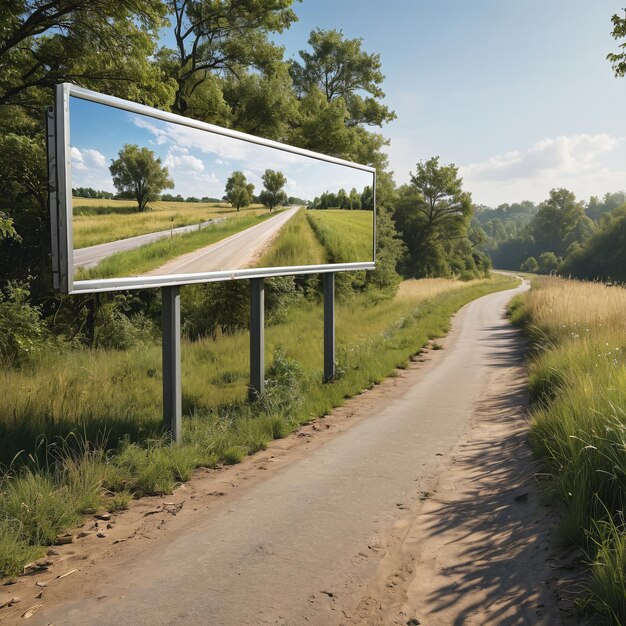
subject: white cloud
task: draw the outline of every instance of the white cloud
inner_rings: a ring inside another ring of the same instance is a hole
[[[464,180],[464,188],[473,193],[474,201],[491,205],[525,199],[539,201],[547,197],[549,190],[556,187],[567,187],[583,198],[623,188],[626,184],[626,170],[623,159],[617,158],[619,149],[626,147],[623,139],[604,133],[600,134],[580,134],[543,139],[524,150],[515,150],[493,156],[483,161],[464,165],[458,169]]]
[[[175,146],[172,146],[169,150],[166,158],[164,162],[164,165],[173,169],[177,170],[201,172],[204,170],[204,164],[202,160],[190,154],[187,148]]]
[[[85,162],[89,165],[96,167],[103,168],[108,166],[106,158],[102,153],[95,149],[84,149],[82,152]]]
[[[89,148],[79,148],[72,145],[71,150],[72,176],[72,187],[89,187],[99,190],[113,191],[114,189],[106,157],[102,153],[95,149]]]

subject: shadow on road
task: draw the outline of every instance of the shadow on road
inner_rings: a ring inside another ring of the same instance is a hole
[[[454,546],[455,558],[439,570],[443,582],[430,590],[427,600],[431,616],[445,619],[441,623],[538,624],[562,624],[577,623],[571,615],[571,599],[560,590],[567,578],[581,580],[579,567],[571,549],[558,545],[554,512],[541,501],[534,476],[538,470],[528,444],[528,429],[525,417],[528,405],[526,378],[523,374],[523,350],[519,332],[505,322],[485,329],[484,343],[492,348],[493,359],[488,365],[503,369],[491,377],[492,383],[476,406],[475,426],[468,441],[457,450],[450,475],[442,477],[442,486],[423,516],[425,539],[444,549]],[[478,612],[486,617],[486,621],[476,621]],[[511,371],[516,372],[515,383],[511,384]],[[499,378],[506,379],[506,384],[498,384]],[[572,590],[573,583],[569,579],[567,586]]]

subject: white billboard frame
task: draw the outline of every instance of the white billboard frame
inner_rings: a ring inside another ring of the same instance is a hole
[[[106,292],[133,289],[158,288],[239,279],[266,278],[280,276],[376,269],[376,172],[375,168],[248,134],[224,128],[76,86],[70,83],[56,85],[55,94],[55,107],[47,110],[47,123],[52,241],[52,259],[54,287],[68,294]],[[172,123],[323,161],[364,171],[373,174],[373,226],[372,261],[348,263],[244,269],[187,274],[83,280],[74,281],[72,224],[73,220],[72,199],[72,172],[70,134],[70,96]]]

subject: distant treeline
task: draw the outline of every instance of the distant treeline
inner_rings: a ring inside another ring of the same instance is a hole
[[[321,196],[315,198],[310,204],[310,208],[317,209],[327,209],[332,208],[362,210],[373,210],[374,206],[374,200],[373,191],[371,186],[366,186],[364,190],[360,193],[353,187],[349,193],[344,189],[340,189],[337,193],[327,192],[322,193]]]
[[[490,255],[496,267],[547,274],[554,273],[585,279],[596,280],[626,282],[626,192],[607,193],[601,198],[592,195],[588,202],[578,201],[571,191],[561,188],[552,190],[546,200],[538,205],[528,201],[501,205],[495,209],[478,206],[473,219],[474,226],[481,229],[482,249]]]

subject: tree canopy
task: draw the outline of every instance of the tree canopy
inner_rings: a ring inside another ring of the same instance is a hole
[[[248,183],[246,177],[242,171],[235,171],[227,180],[225,190],[225,199],[239,212],[241,208],[247,207],[252,203],[254,188],[254,184]]]
[[[615,40],[619,42],[621,39],[621,43],[618,44],[619,52],[609,53],[607,58],[611,63],[616,76],[621,77],[626,76],[626,9],[624,9],[624,17],[617,14],[612,15],[612,21],[613,26],[612,35]]]
[[[162,190],[174,188],[174,183],[169,177],[168,169],[161,165],[161,159],[156,157],[152,151],[145,147],[141,148],[134,144],[127,144],[118,152],[118,159],[113,160],[109,168],[116,188],[122,195],[138,200],[138,211],[143,212],[147,207],[148,203],[157,200]]]
[[[262,177],[264,188],[259,197],[260,202],[269,208],[270,212],[278,206],[287,202],[287,196],[283,189],[287,182],[286,178],[282,172],[269,169],[266,169]]]

